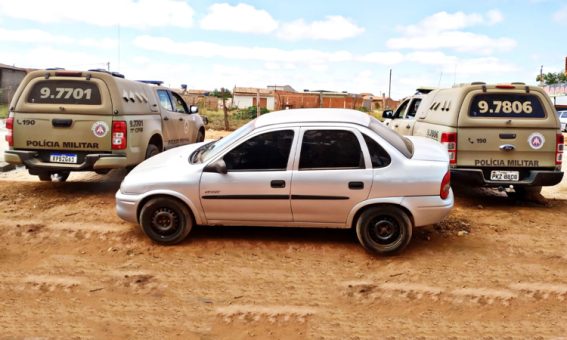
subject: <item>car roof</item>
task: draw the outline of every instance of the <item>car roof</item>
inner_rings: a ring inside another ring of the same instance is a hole
[[[311,108],[307,109],[292,109],[272,112],[262,115],[256,120],[255,125],[256,128],[264,126],[276,124],[299,123],[352,123],[367,127],[369,126],[371,120],[369,115],[360,111],[349,109],[315,108]]]

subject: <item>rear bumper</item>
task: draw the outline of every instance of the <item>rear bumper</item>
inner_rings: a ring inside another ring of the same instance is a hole
[[[90,154],[86,155],[84,161],[79,164],[74,164],[54,163],[44,162],[38,158],[38,152],[34,151],[13,150],[9,150],[4,152],[4,158],[7,163],[18,165],[25,165],[28,169],[47,170],[83,171],[88,171],[92,170],[105,169],[123,168],[128,165],[126,156],[118,154]]]
[[[449,196],[444,200],[437,196],[426,196],[404,197],[400,204],[401,205],[407,208],[411,211],[413,218],[415,227],[425,226],[437,223],[449,214],[454,204],[454,197],[451,189]]]
[[[560,171],[544,170],[529,170],[528,175],[519,181],[495,181],[487,180],[484,175],[482,169],[451,169],[451,181],[459,183],[465,183],[476,186],[483,186],[496,187],[513,185],[520,186],[552,186],[560,183],[563,177],[564,173]]]

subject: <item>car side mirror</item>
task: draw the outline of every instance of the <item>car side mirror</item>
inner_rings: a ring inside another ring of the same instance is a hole
[[[212,172],[222,174],[227,174],[227,169],[226,164],[223,159],[220,159],[216,161],[211,163],[210,163],[204,167],[204,172]]]
[[[189,111],[191,112],[189,113],[198,113],[198,106],[194,105],[190,105]]]
[[[383,110],[382,118],[387,119],[392,119],[394,115],[394,112],[391,110],[385,110],[384,112]]]
[[[208,125],[209,123],[208,117],[204,116],[201,117],[204,125]]]

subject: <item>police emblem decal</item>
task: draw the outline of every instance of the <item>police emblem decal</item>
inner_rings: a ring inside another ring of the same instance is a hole
[[[91,130],[96,137],[101,138],[107,135],[109,128],[107,124],[103,121],[97,121],[92,125]]]
[[[535,132],[528,137],[528,142],[531,148],[537,150],[542,148],[545,142],[545,138],[544,137],[541,133]]]

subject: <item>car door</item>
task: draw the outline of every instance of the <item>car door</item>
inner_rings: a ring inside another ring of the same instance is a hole
[[[182,118],[180,113],[176,112],[169,91],[164,89],[158,89],[157,92],[161,108],[162,125],[162,129],[164,136],[164,145],[166,149],[174,147],[179,145],[179,141],[182,128]]]
[[[188,106],[180,95],[174,92],[170,92],[172,102],[174,106],[175,110],[179,115],[178,119],[180,123],[179,129],[179,133],[178,144],[186,144],[195,142],[196,138],[197,131],[196,126],[196,116],[190,113]]]
[[[268,225],[272,222],[292,222],[290,200],[291,174],[292,176],[290,156],[298,128],[286,128],[262,132],[252,136],[221,156],[226,165],[227,173],[203,172],[201,179],[200,188],[201,203],[209,223],[223,223],[223,221],[246,221],[264,223]]]
[[[325,223],[345,223],[348,215],[354,206],[368,197],[371,188],[373,175],[372,168],[366,164],[365,157],[361,147],[362,137],[358,130],[347,128],[306,128],[300,130],[301,141],[298,160],[294,166],[293,177],[291,187],[291,204],[294,222]]]

